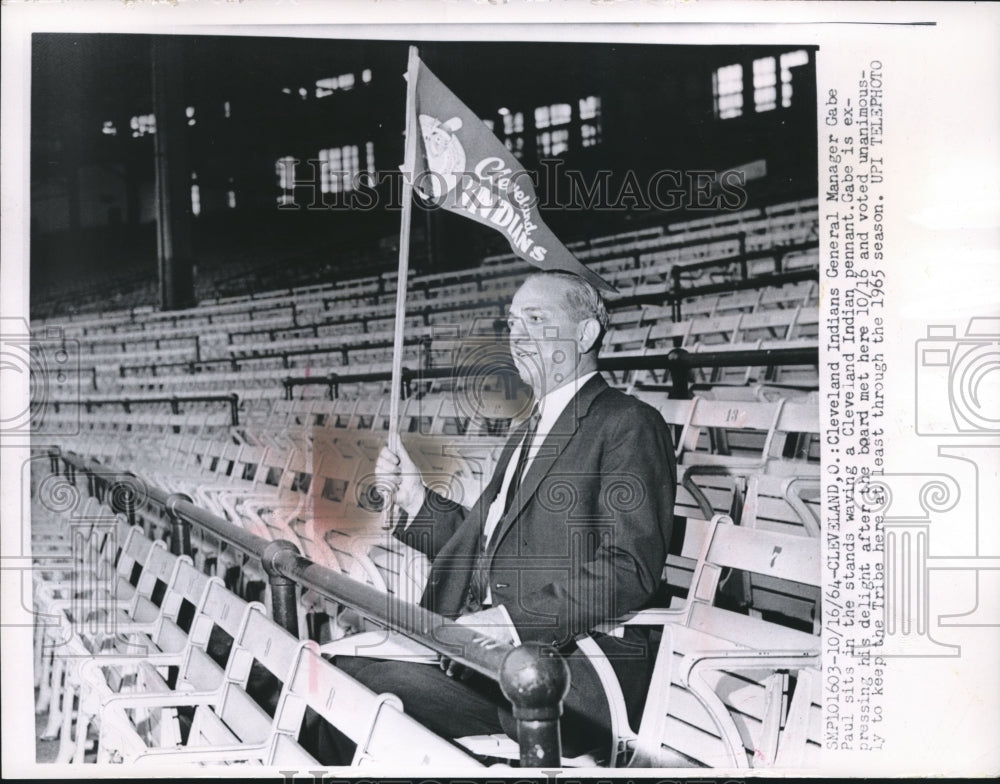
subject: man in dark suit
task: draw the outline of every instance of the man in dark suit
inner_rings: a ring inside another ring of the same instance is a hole
[[[568,754],[607,745],[610,714],[596,674],[574,644],[575,638],[616,617],[648,604],[658,589],[670,539],[675,488],[674,454],[667,425],[653,408],[608,386],[597,372],[597,353],[609,318],[599,293],[579,277],[563,273],[539,273],[529,277],[513,297],[509,317],[511,355],[522,379],[532,388],[536,405],[527,421],[512,433],[480,498],[468,509],[426,488],[405,449],[381,451],[375,470],[381,484],[395,489],[395,502],[405,513],[394,535],[429,556],[433,566],[420,605],[507,642],[540,641],[558,648],[570,664],[571,684],[563,719],[563,743]],[[393,692],[402,699],[406,711],[443,736],[454,737],[514,730],[510,708],[496,684],[478,675],[419,663],[338,657],[336,663],[375,690]],[[619,678],[633,725],[640,716],[655,651],[644,631],[630,626],[623,637],[595,634]]]

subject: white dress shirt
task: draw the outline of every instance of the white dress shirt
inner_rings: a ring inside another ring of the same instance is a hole
[[[539,401],[539,422],[523,468],[522,479],[527,474],[545,439],[552,429],[556,421],[579,390],[591,378],[597,374],[594,370],[552,391]],[[522,451],[525,447],[524,441],[514,450],[507,465],[503,481],[496,497],[490,507],[484,525],[484,544],[489,543],[498,523],[503,515],[509,488]]]

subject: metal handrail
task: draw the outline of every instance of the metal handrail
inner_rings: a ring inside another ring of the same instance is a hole
[[[316,563],[301,555],[292,541],[264,539],[196,505],[182,493],[169,493],[144,481],[135,474],[118,471],[95,460],[53,449],[49,453],[51,467],[58,473],[60,460],[74,484],[78,472],[86,476],[89,492],[100,499],[110,498],[112,508],[125,514],[133,525],[141,508],[152,507],[165,513],[171,524],[171,549],[173,553],[191,555],[191,531],[192,525],[261,562],[268,577],[272,595],[272,618],[298,637],[296,586],[309,589],[326,599],[347,606],[365,618],[408,637],[462,665],[498,682],[511,705],[517,722],[522,766],[531,767],[558,765],[562,756],[559,726],[563,700],[569,687],[569,671],[565,662],[553,648],[532,642],[516,646],[501,642]]]
[[[696,368],[755,366],[772,367],[795,365],[819,365],[819,352],[817,346],[787,348],[704,352],[690,352],[679,347],[663,352],[623,356],[607,355],[598,359],[598,369],[602,371],[627,370],[664,370],[671,374],[671,398],[686,399],[691,397],[690,370]],[[289,377],[282,380],[286,399],[291,401],[294,387],[316,385],[328,386],[330,400],[337,396],[335,392],[339,384],[390,380],[391,374],[387,371],[349,373],[332,373],[325,376]],[[413,382],[445,378],[459,378],[470,371],[469,367],[460,365],[417,369],[403,368],[404,395],[408,394]],[[495,369],[498,373],[506,367],[498,361]]]
[[[230,421],[232,426],[239,426],[239,395],[235,393],[225,394],[162,395],[118,397],[114,396],[104,397],[74,398],[62,398],[51,401],[54,410],[58,412],[59,407],[63,405],[75,405],[85,407],[88,413],[93,406],[112,405],[121,405],[125,413],[131,413],[131,406],[137,404],[170,403],[172,414],[180,414],[180,403],[221,402],[228,404],[230,411]]]

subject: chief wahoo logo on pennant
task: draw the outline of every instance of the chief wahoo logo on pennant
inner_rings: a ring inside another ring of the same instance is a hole
[[[419,114],[420,132],[424,142],[428,169],[434,176],[424,178],[420,183],[415,183],[415,189],[424,199],[437,201],[454,190],[457,183],[456,174],[460,175],[465,171],[466,161],[465,151],[456,133],[464,125],[459,117],[453,117],[444,122],[425,114]],[[421,188],[429,183],[432,193],[428,194]]]

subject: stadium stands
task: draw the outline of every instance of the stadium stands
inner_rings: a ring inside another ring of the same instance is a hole
[[[309,562],[410,607],[418,601],[427,575],[427,558],[391,538],[374,484],[373,463],[387,433],[395,274],[382,275],[204,300],[195,308],[167,313],[140,308],[36,321],[34,328],[60,327],[56,341],[79,362],[81,384],[50,389],[40,420],[56,453],[32,478],[32,543],[39,566],[35,582],[37,711],[48,714],[44,736],[60,738],[59,761],[323,764],[322,754],[300,731],[306,714],[328,720],[357,746],[354,764],[475,765],[508,756],[509,746],[495,739],[468,743],[478,757],[416,725],[393,696],[373,694],[319,657],[316,646],[393,621],[357,611],[355,602],[302,583],[290,630],[274,612],[284,596],[260,552],[239,545],[244,540],[293,546]],[[620,720],[606,765],[754,767],[807,765],[817,753],[815,675],[819,625],[819,496],[817,206],[815,198],[598,238],[574,246],[577,255],[618,285],[602,355],[607,380],[653,405],[674,429],[678,463],[677,532],[664,568],[664,608],[620,622],[650,623],[663,630],[656,675],[639,728]],[[526,397],[504,349],[504,306],[530,268],[506,254],[464,271],[415,275],[409,280],[401,438],[430,486],[470,505],[488,480],[510,428],[527,415]],[[181,521],[188,507],[204,510],[238,533],[227,535]],[[52,499],[58,482],[81,498],[71,514]],[[272,701],[261,705],[259,682],[272,683]]]

